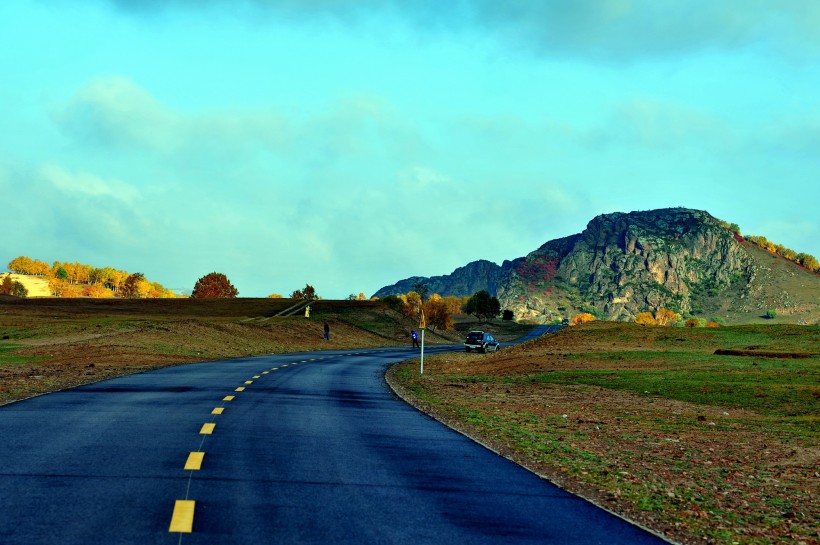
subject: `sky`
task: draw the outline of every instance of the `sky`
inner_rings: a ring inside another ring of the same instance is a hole
[[[140,273],[170,289],[189,293],[197,279],[213,271],[225,274],[245,298],[289,293],[309,283],[326,299],[373,292],[406,277],[447,274],[477,258],[500,262],[528,254],[549,240],[578,233],[598,214],[681,206],[700,209],[794,250],[820,256],[820,2],[813,0],[451,0],[4,0],[0,5],[0,268],[20,254],[44,261],[72,261]]]

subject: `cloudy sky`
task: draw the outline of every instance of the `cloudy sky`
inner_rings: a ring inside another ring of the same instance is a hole
[[[793,249],[820,256],[820,3],[813,0],[452,0],[4,0],[0,5],[0,231],[0,268],[19,254],[46,261],[76,261],[141,273],[169,288],[190,291],[198,277],[213,271],[225,273],[245,297],[287,294],[309,282],[327,299],[374,290],[408,276],[445,274],[479,257],[499,262],[524,255],[548,240],[578,232],[597,214],[677,206],[698,208]]]

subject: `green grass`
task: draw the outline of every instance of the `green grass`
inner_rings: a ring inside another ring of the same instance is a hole
[[[30,363],[40,361],[44,358],[41,357],[21,356],[14,353],[14,352],[23,346],[7,344],[0,344],[0,365],[12,365]]]
[[[525,381],[558,384],[585,384],[646,394],[695,403],[727,406],[752,410],[769,416],[803,416],[820,414],[820,358],[787,361],[771,360],[749,363],[749,358],[727,357],[727,365],[706,364],[695,366],[668,366],[663,369],[611,370],[579,370],[551,372],[519,379]]]

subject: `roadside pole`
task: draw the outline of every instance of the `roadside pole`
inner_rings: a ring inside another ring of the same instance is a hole
[[[421,349],[420,358],[420,374],[423,374],[424,370],[424,345],[425,331],[426,325],[423,310],[421,310],[420,326],[421,334],[421,340],[420,351]]]

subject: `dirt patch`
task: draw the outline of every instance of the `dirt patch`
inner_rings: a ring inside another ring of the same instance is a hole
[[[812,355],[807,353],[793,353],[771,352],[750,350],[730,349],[718,349],[713,354],[718,355],[752,357],[772,358],[783,359],[803,359],[812,357]]]

